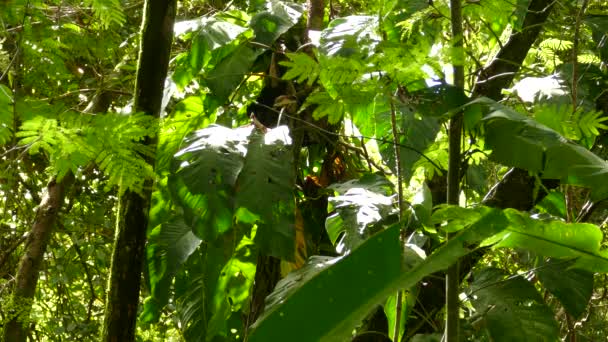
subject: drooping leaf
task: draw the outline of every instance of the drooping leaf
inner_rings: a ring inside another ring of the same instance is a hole
[[[542,298],[533,285],[520,276],[509,277],[499,269],[491,268],[485,268],[473,276],[474,280],[470,288],[469,296],[476,310],[483,318],[486,327],[493,341],[553,341],[558,340],[559,329],[551,311],[544,303]]]
[[[377,34],[378,30],[378,20],[377,16],[350,16],[333,20],[326,29],[322,32],[320,42],[321,44],[320,49],[321,53],[330,56],[338,56],[347,57],[355,55],[362,57],[368,57],[374,50],[375,46],[380,43],[381,37]]]
[[[559,179],[564,183],[591,188],[593,199],[599,200],[608,197],[608,163],[583,147],[567,140],[551,129],[509,108],[491,102],[489,106],[495,110],[484,118],[485,136],[487,147],[493,150],[491,157],[495,160],[503,164],[514,166],[541,173],[543,178],[554,179]]]
[[[178,87],[182,89],[189,84],[198,73],[209,64],[215,65],[223,58],[232,52],[238,47],[238,43],[237,39],[241,36],[251,35],[251,33],[247,34],[248,28],[234,24],[218,16],[214,17],[203,17],[193,20],[187,22],[177,23],[177,28],[185,27],[179,31],[183,31],[198,28],[198,32],[192,40],[192,44],[189,52],[177,58],[176,69],[173,74],[173,79],[176,83]]]
[[[258,13],[252,17],[250,24],[255,33],[255,41],[266,46],[270,46],[277,38],[288,30],[298,22],[303,12],[303,7],[299,4],[275,0],[271,0],[266,3],[266,10]]]
[[[280,35],[284,33],[297,23],[303,11],[302,7],[297,4],[273,0],[268,2],[266,11],[260,12],[253,16],[249,24],[254,33],[254,37],[253,41],[258,44],[254,46],[244,43],[237,48],[219,62],[205,74],[205,82],[217,98],[220,103],[225,102],[232,93],[250,71],[251,67],[258,56],[266,50],[259,47],[270,47]]]
[[[562,304],[566,310],[573,318],[578,319],[585,311],[593,293],[594,276],[589,271],[569,268],[573,263],[567,260],[551,259],[537,266],[535,272],[543,286],[557,298]]]

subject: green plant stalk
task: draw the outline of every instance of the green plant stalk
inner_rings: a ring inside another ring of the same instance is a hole
[[[449,128],[449,155],[447,181],[447,204],[459,205],[459,190],[461,155],[461,146],[463,119],[463,116],[460,111],[451,118]],[[459,334],[459,263],[457,260],[453,265],[448,268],[446,276],[446,312],[445,341],[450,342],[457,342]],[[450,0],[453,47],[453,82],[456,87],[464,90],[463,42],[462,13],[461,4],[461,0]]]
[[[401,227],[400,240],[404,242],[404,228],[401,226],[403,222],[403,190],[400,153],[399,152],[399,137],[397,127],[395,106],[394,105],[391,97],[391,123],[393,139],[393,142],[395,153],[396,170],[398,193],[397,191],[397,200],[399,215],[399,223]],[[400,326],[402,311],[403,290],[399,290],[396,295],[395,320],[393,330],[393,335],[394,341],[398,341],[400,330]]]

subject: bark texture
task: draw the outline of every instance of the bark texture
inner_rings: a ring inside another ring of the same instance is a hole
[[[101,337],[101,341],[124,342],[134,341],[142,268],[145,255],[145,246],[152,181],[145,182],[143,193],[137,193],[127,190],[120,199],[113,250],[110,275],[105,306],[104,323]],[[146,0],[141,35],[141,42],[135,90],[135,110],[156,117],[160,116],[164,87],[170,56],[176,8],[176,0]],[[154,146],[157,142],[153,139],[148,139],[145,143]],[[149,163],[154,165],[155,160],[149,159]]]
[[[41,199],[32,228],[27,237],[25,253],[21,259],[16,278],[16,287],[13,293],[12,301],[15,306],[15,317],[6,325],[4,333],[4,342],[24,342],[29,332],[27,323],[38,280],[40,267],[49,241],[52,235],[52,230],[66,195],[74,181],[74,174],[69,170],[60,181],[53,177],[46,187],[46,196]],[[106,112],[112,102],[105,99],[108,93],[103,92],[94,97],[85,111],[92,113],[99,113]],[[17,245],[13,247],[0,256],[0,267]]]

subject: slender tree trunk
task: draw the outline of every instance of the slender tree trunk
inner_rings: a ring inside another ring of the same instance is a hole
[[[497,54],[492,63],[482,71],[473,90],[473,97],[485,96],[498,101],[501,97],[501,90],[510,86],[514,77],[539,34],[548,17],[555,2],[551,0],[531,0],[524,21],[521,32],[514,32]],[[499,208],[513,208],[526,211],[532,208],[536,201],[540,201],[546,194],[542,192],[534,196],[534,178],[528,175],[528,171],[513,169],[494,187],[490,190],[484,199],[483,204]],[[445,283],[439,277],[428,278],[427,284],[420,289],[418,303],[425,303],[424,308],[417,307],[415,311],[433,314],[439,311],[444,304]],[[403,336],[403,340],[407,340],[413,333],[434,332],[435,327],[427,322],[432,322],[432,317],[419,317],[421,318],[408,320],[408,334]],[[461,277],[467,273],[484,254],[487,250],[482,250],[467,256],[461,260]],[[442,191],[436,186],[430,185],[434,200],[433,205],[441,204],[444,202],[435,200],[441,197]],[[549,188],[555,187],[555,182],[548,181],[545,185]],[[442,187],[443,181],[433,179],[434,183]]]
[[[449,130],[449,160],[447,176],[447,203],[453,205],[458,205],[460,193],[461,145],[462,138],[463,116],[462,112],[458,112],[450,121]],[[448,268],[446,275],[446,306],[445,341],[450,342],[454,342],[458,341],[459,335],[459,260]],[[453,82],[455,87],[464,90],[464,53],[462,52],[463,44],[463,36],[461,0],[450,0],[451,16],[452,44],[459,55],[455,60],[453,67]]]
[[[152,182],[147,181],[141,194],[127,190],[120,198],[116,226],[116,232],[113,250],[110,275],[108,283],[103,329],[101,337],[101,341],[125,342],[134,341],[142,268],[145,255],[145,247]],[[144,7],[144,16],[142,24],[140,53],[135,90],[135,110],[158,118],[160,116],[164,85],[167,73],[172,41],[176,7],[176,0],[146,0]],[[157,143],[153,138],[145,142],[153,146]],[[153,165],[155,160],[147,160]]]
[[[36,217],[26,243],[26,250],[21,259],[17,274],[15,287],[12,295],[10,307],[12,316],[4,328],[3,341],[8,342],[25,342],[28,333],[29,317],[38,279],[38,274],[54,224],[64,200],[65,193],[74,180],[73,174],[68,174],[62,180],[52,179],[47,186],[47,193],[43,198],[36,212]]]
[[[15,315],[5,328],[4,335],[4,342],[20,342],[25,341],[28,333],[27,325],[30,311],[37,284],[39,271],[48,243],[52,235],[52,230],[62,204],[74,180],[73,173],[69,171],[60,181],[54,176],[49,182],[46,189],[46,196],[41,199],[31,231],[27,236],[26,245],[26,250],[20,262],[16,278],[16,285],[12,299]],[[97,94],[85,111],[92,113],[106,112],[111,102],[105,100],[107,93]],[[0,266],[3,262],[4,254],[0,259]],[[9,250],[6,255],[8,257]]]

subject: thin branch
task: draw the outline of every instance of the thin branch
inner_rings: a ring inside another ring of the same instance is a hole
[[[283,113],[283,115],[289,118],[294,120],[305,124],[325,134],[336,137],[351,138],[351,136],[349,136],[329,131],[312,123],[298,117]],[[411,146],[404,144],[398,143],[397,146],[407,149],[414,152],[422,157],[439,170],[443,170],[443,168],[436,163],[421,151]],[[393,143],[393,141],[381,138],[371,137],[370,136],[358,135],[358,137],[383,143]],[[258,102],[253,102],[256,104],[269,110],[273,111],[277,114],[281,112],[274,108]]]
[[[17,249],[17,247],[23,243],[27,238],[29,234],[25,233],[3,252],[0,256],[0,268],[4,265],[13,251]]]

